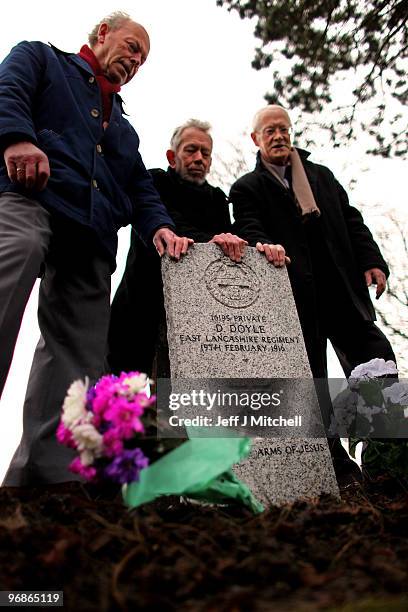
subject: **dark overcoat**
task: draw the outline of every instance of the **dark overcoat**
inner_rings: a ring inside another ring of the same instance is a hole
[[[116,373],[137,369],[152,374],[152,362],[156,352],[159,326],[164,328],[165,316],[161,276],[160,258],[154,248],[148,248],[140,239],[135,230],[132,230],[131,244],[127,260],[125,272],[112,304],[108,358],[110,369]],[[208,242],[214,235],[231,231],[231,223],[227,198],[221,189],[212,186],[206,182],[201,186],[182,179],[172,168],[167,170],[155,169],[150,171],[156,188],[169,214],[174,221],[178,235],[192,238],[196,242]],[[162,349],[159,353],[164,360],[163,369],[168,369],[166,350]],[[160,344],[165,344],[166,340],[164,336],[160,339]]]
[[[247,240],[252,247],[259,241],[263,243],[282,244],[291,260],[288,271],[300,320],[306,338],[318,333],[317,321],[318,313],[318,288],[327,285],[325,307],[331,309],[333,317],[343,316],[339,304],[350,303],[364,320],[375,320],[375,313],[365,281],[364,272],[372,268],[379,268],[388,276],[389,270],[371,233],[358,210],[349,204],[347,193],[327,167],[309,161],[307,152],[298,150],[316,202],[321,212],[321,218],[305,220],[300,213],[291,190],[285,189],[264,166],[259,155],[255,169],[237,180],[232,186],[230,194],[235,222],[234,232]],[[315,241],[319,243],[313,245],[314,254],[320,253],[318,266],[319,274],[324,269],[331,278],[316,278],[316,258],[312,257],[310,223],[317,223],[319,227],[313,234]],[[336,284],[332,281],[335,274]]]

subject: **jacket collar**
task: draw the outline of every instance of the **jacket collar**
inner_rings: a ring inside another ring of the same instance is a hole
[[[93,71],[88,62],[75,53],[67,52],[60,49],[51,43],[48,43],[54,52],[58,55],[63,55],[70,58],[70,60],[90,75],[94,75]]]
[[[259,150],[257,153],[255,171],[260,172],[265,176],[269,177],[272,181],[282,189],[284,188],[265,166],[261,158]],[[307,165],[304,164],[305,171],[309,181],[311,187],[316,197],[315,190],[316,180],[312,169],[309,164]],[[310,155],[310,152],[296,147],[302,162],[305,162]]]
[[[70,59],[68,60],[73,63],[88,74],[94,76],[94,73],[88,62],[87,62],[76,53],[67,52],[60,49],[51,43],[49,41],[48,45],[49,44],[53,51],[57,54],[63,55]],[[114,100],[117,99],[120,105],[121,113],[126,116],[129,114],[124,111],[124,102],[122,98],[119,93],[114,93]]]

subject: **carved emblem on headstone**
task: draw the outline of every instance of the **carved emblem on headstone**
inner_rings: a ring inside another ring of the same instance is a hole
[[[210,293],[217,301],[226,306],[236,308],[245,308],[253,304],[258,298],[260,287],[260,283],[257,274],[247,265],[243,263],[237,264],[226,258],[214,261],[206,268],[205,275],[205,281],[207,288]]]
[[[308,497],[315,497],[323,492],[339,495],[327,442],[320,434],[321,417],[316,393],[301,332],[300,325],[286,269],[276,269],[252,247],[247,248],[243,264],[235,264],[221,254],[217,244],[196,244],[180,264],[167,257],[162,259],[163,280],[171,366],[171,385],[176,382],[184,392],[202,391],[220,393],[234,389],[233,393],[249,392],[261,379],[266,380],[266,389],[271,390],[272,379],[289,379],[285,387],[279,387],[280,406],[269,406],[270,414],[279,419],[284,416],[286,407],[291,418],[298,413],[303,419],[302,431],[290,426],[278,436],[275,426],[261,424],[260,436],[254,431],[252,455],[233,468],[234,472],[253,492],[257,499],[266,506],[280,504]],[[221,406],[226,422],[240,414],[227,405]],[[246,405],[241,407],[245,413],[258,419],[260,413]],[[217,422],[216,412],[205,409],[204,416]],[[193,415],[204,414],[197,406]],[[224,436],[223,429],[217,428],[218,435]]]

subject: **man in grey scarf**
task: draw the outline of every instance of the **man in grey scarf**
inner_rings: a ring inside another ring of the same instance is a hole
[[[326,344],[330,338],[346,376],[359,364],[376,357],[395,361],[395,356],[388,340],[374,322],[375,312],[368,291],[369,285],[376,284],[376,299],[380,298],[385,289],[389,271],[378,247],[358,210],[350,205],[346,192],[328,168],[309,161],[309,153],[291,145],[292,126],[287,110],[271,104],[256,113],[251,137],[259,150],[255,169],[237,180],[231,189],[230,198],[233,204],[236,232],[269,258],[272,244],[279,244],[291,261],[288,272],[314,378],[327,378]]]

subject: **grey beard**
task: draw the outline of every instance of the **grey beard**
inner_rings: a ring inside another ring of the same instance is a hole
[[[180,170],[179,173],[182,179],[195,184],[198,185],[203,185],[206,181],[206,177],[200,178],[196,177],[198,178],[193,177],[190,175],[184,170]]]

